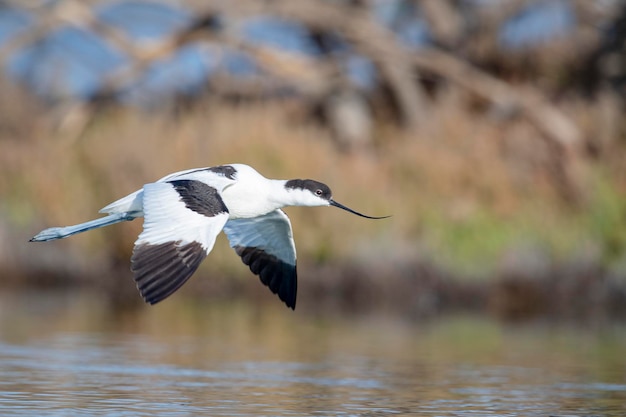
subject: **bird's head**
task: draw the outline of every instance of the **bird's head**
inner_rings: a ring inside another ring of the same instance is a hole
[[[331,190],[326,184],[310,179],[294,179],[285,182],[285,188],[294,194],[294,205],[314,207],[315,206],[332,206],[337,207],[359,216],[371,219],[383,219],[391,216],[375,217],[367,216],[345,206],[333,200]]]

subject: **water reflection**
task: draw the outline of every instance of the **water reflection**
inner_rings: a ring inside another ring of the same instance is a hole
[[[3,294],[0,300],[0,415],[38,416],[197,416],[388,415],[410,414],[448,416],[491,415],[623,415],[626,410],[626,332],[623,326],[613,325],[594,330],[543,325],[509,327],[483,319],[454,317],[417,324],[377,317],[347,320],[330,317],[311,318],[309,312],[292,312],[277,305],[254,306],[248,303],[214,305],[175,298],[161,305],[113,316],[96,296],[81,294],[15,294]]]

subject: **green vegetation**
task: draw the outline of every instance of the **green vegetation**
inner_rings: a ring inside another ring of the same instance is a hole
[[[467,274],[484,277],[486,272],[492,271],[507,252],[527,248],[542,251],[547,258],[557,261],[573,259],[585,252],[606,267],[618,266],[623,268],[626,254],[626,195],[618,190],[616,180],[605,174],[596,174],[588,198],[583,207],[574,209],[545,201],[523,201],[521,207],[513,213],[503,216],[488,206],[481,206],[471,215],[459,220],[452,220],[440,211],[432,210],[423,215],[427,239],[443,264],[457,270],[463,275]]]

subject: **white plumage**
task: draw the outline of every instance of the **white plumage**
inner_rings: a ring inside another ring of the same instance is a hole
[[[313,180],[274,180],[265,178],[251,167],[240,163],[182,171],[168,175],[104,207],[100,212],[107,213],[106,217],[71,226],[45,229],[30,240],[35,242],[55,240],[96,228],[144,217],[143,230],[134,245],[131,266],[138,289],[145,300],[151,304],[157,303],[173,293],[188,280],[213,247],[218,234],[224,230],[232,247],[250,269],[290,308],[295,308],[297,288],[296,251],[289,219],[281,209],[286,206],[335,206],[366,218],[384,218],[365,216],[334,201],[327,185]]]

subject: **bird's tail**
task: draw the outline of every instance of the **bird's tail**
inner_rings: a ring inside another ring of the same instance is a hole
[[[71,226],[61,227],[54,227],[45,229],[29,240],[32,242],[38,242],[47,241],[65,238],[69,236],[97,228],[103,227],[125,221],[130,221],[139,216],[134,212],[124,212],[122,213],[116,213],[108,215],[108,216]]]

